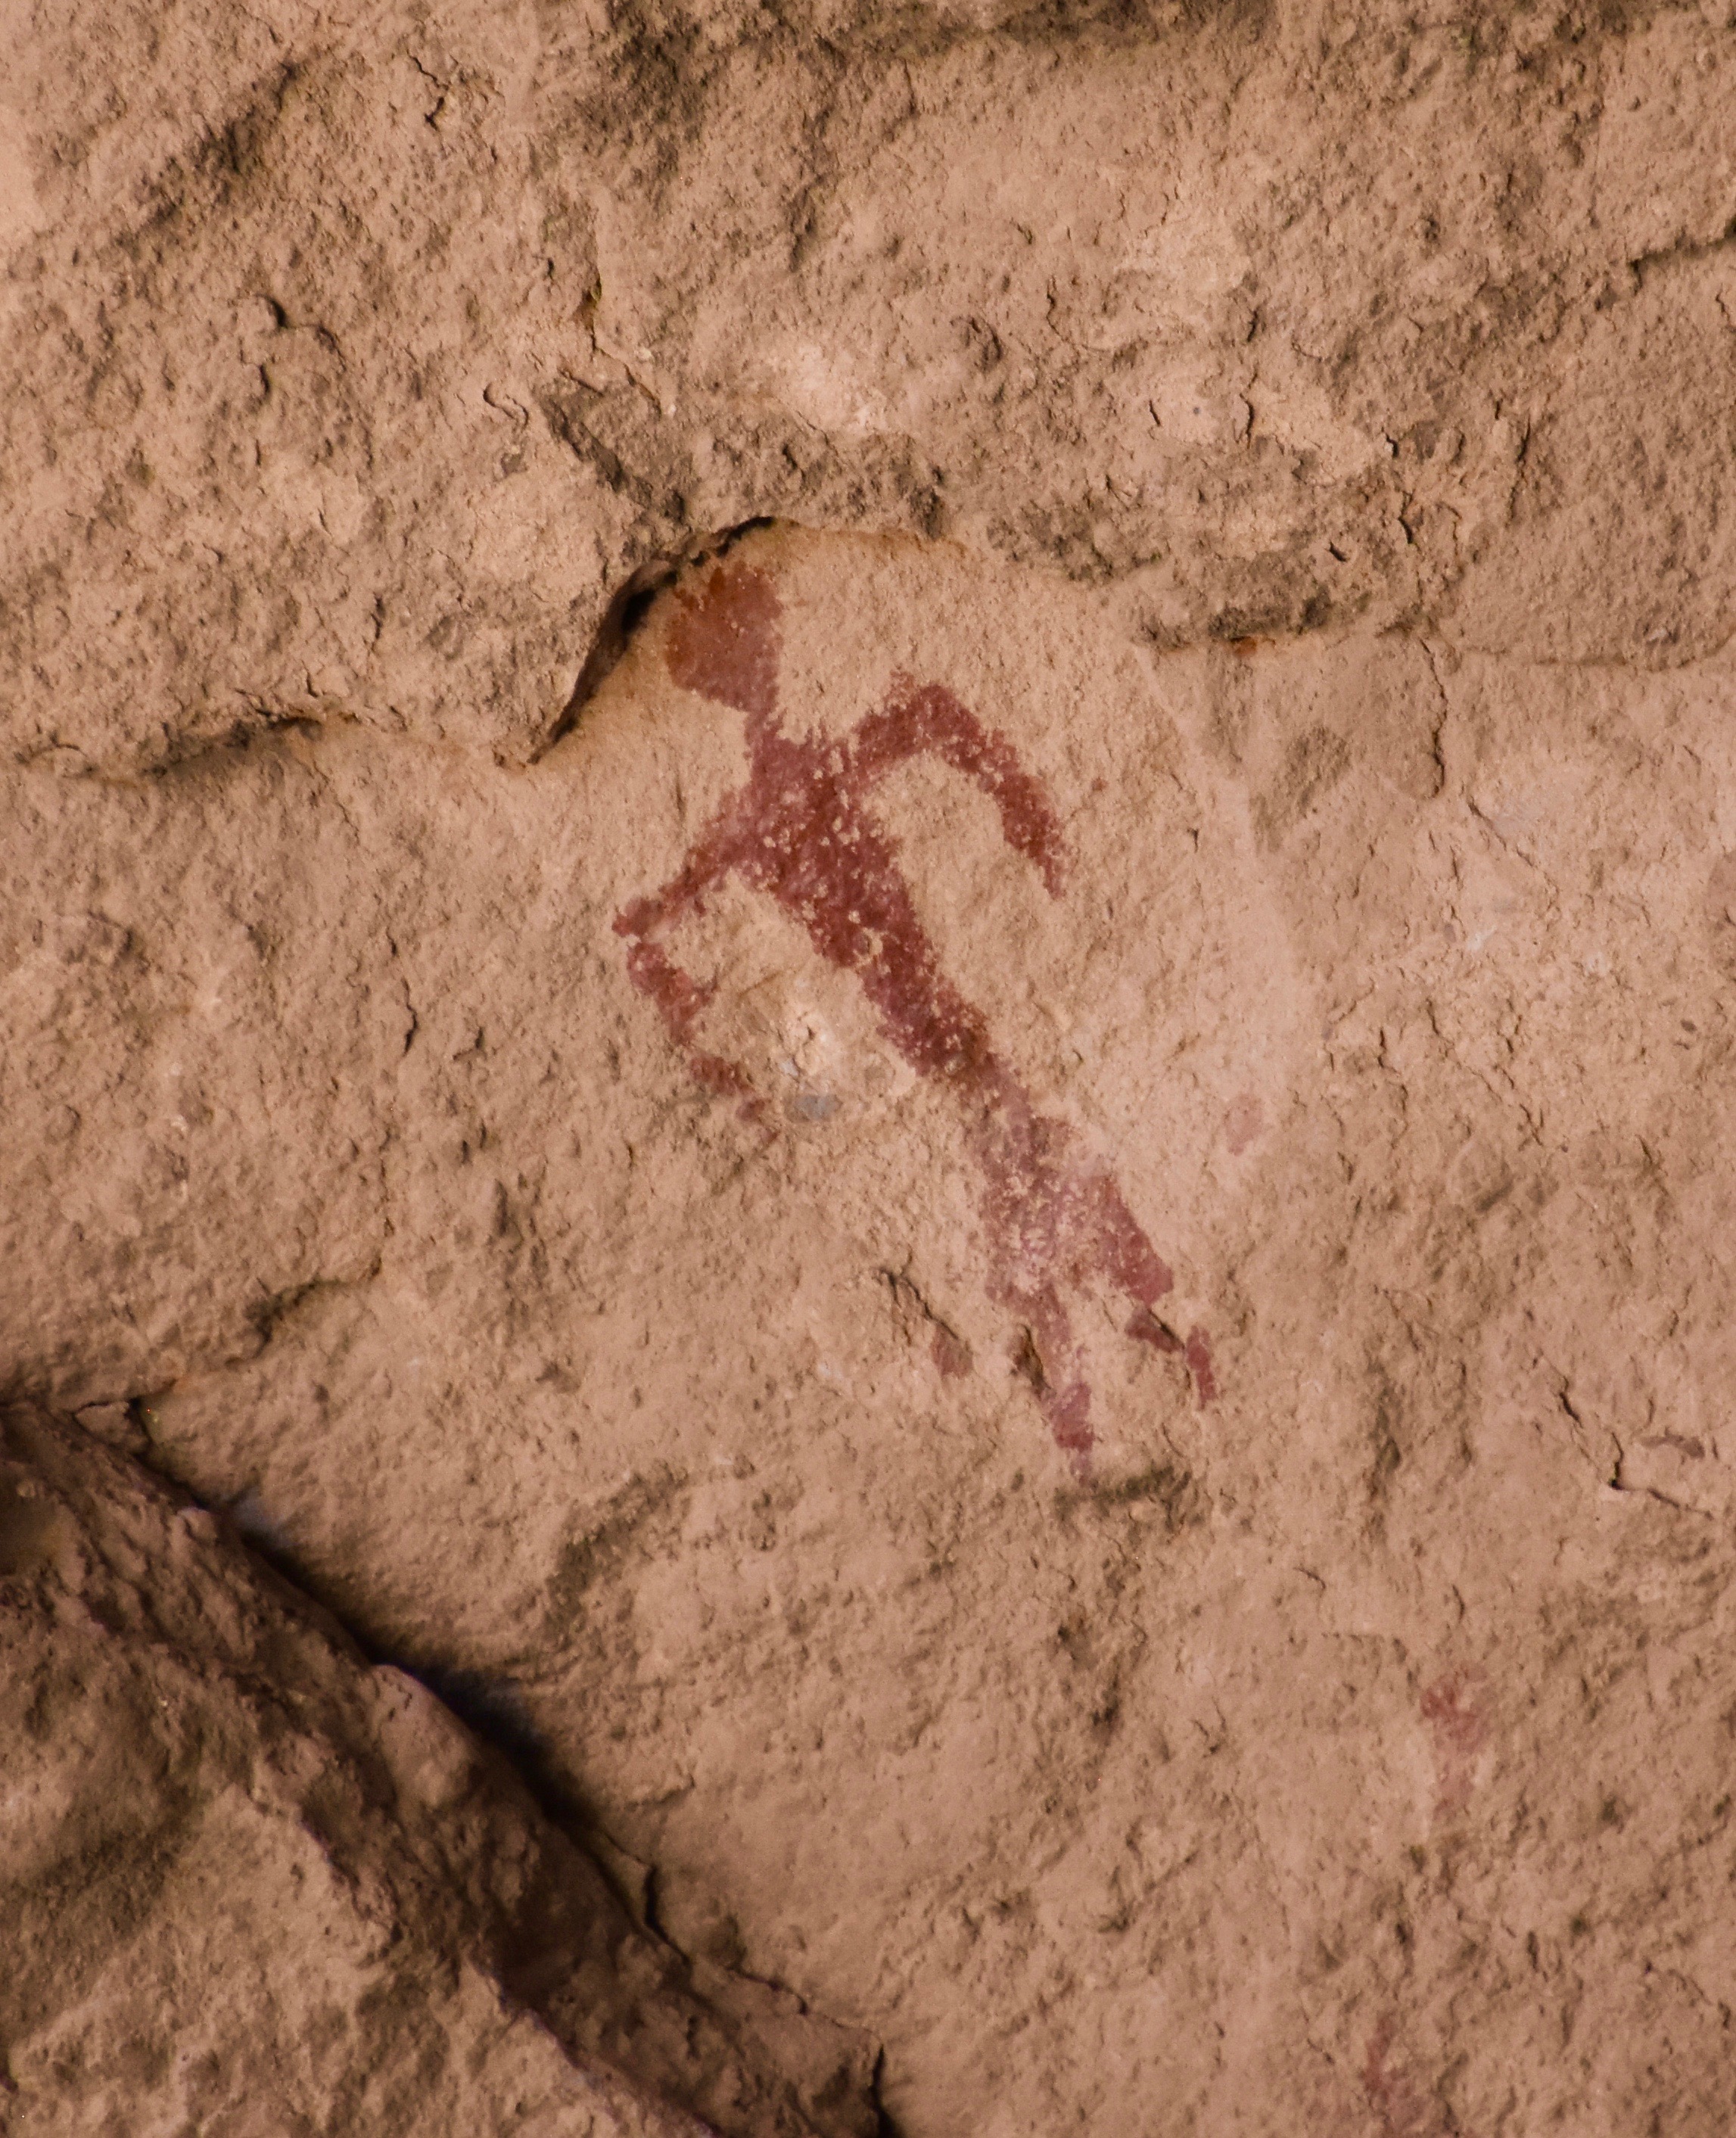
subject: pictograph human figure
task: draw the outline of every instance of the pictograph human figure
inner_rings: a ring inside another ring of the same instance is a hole
[[[656,893],[629,902],[613,925],[629,944],[628,970],[707,1089],[752,1096],[745,1073],[699,1044],[698,1026],[711,993],[673,962],[665,945],[672,930],[730,876],[768,895],[802,924],[822,957],[857,976],[889,1041],[920,1075],[944,1081],[956,1095],[980,1176],[990,1295],[1023,1325],[1022,1361],[1056,1443],[1084,1474],[1094,1442],[1090,1401],[1066,1299],[1095,1281],[1112,1284],[1132,1306],[1127,1334],[1184,1359],[1202,1405],[1216,1393],[1205,1332],[1177,1336],[1154,1311],[1173,1280],[1106,1172],[1073,1156],[1068,1125],[1038,1112],[1011,1069],[992,1049],[983,1018],[947,980],[916,912],[892,843],[868,806],[875,784],[895,766],[926,754],[974,780],[997,804],[1005,838],[1035,865],[1051,896],[1061,892],[1065,860],[1061,827],[1041,784],[1021,767],[1010,746],[943,687],[897,679],[885,703],[841,741],[787,735],[778,715],[779,600],[771,577],[750,565],[722,563],[693,591],[678,596],[666,656],[674,681],[745,715],[750,774],[695,840],[678,873]]]

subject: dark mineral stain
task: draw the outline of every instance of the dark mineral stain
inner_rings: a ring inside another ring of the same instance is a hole
[[[712,993],[671,964],[659,940],[730,876],[765,892],[802,925],[821,956],[858,977],[889,1040],[919,1073],[950,1083],[964,1115],[968,1142],[980,1169],[991,1296],[1023,1325],[1022,1359],[1056,1442],[1083,1472],[1093,1444],[1090,1389],[1083,1378],[1065,1294],[1106,1279],[1134,1304],[1136,1335],[1184,1357],[1203,1405],[1216,1391],[1204,1332],[1176,1339],[1151,1311],[1173,1280],[1105,1171],[1071,1156],[1066,1125],[1038,1113],[1011,1070],[992,1049],[984,1019],[943,974],[899,867],[895,848],[868,806],[875,785],[897,765],[929,755],[976,782],[996,803],[1007,842],[1033,863],[1051,896],[1060,895],[1066,862],[1060,826],[1041,785],[1020,766],[1010,746],[943,687],[896,677],[885,704],[843,740],[792,738],[781,727],[778,703],[780,602],[770,578],[750,566],[723,564],[678,602],[666,657],[675,682],[745,715],[750,776],[695,842],[677,875],[656,894],[631,901],[613,924],[629,941],[628,970],[710,1091],[749,1095],[746,1072],[695,1045],[695,1027]]]

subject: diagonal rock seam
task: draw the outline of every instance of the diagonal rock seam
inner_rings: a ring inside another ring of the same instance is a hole
[[[552,1784],[522,1734],[466,1690],[465,1674],[386,1653],[314,1594],[304,1570],[241,1528],[228,1511],[207,1507],[150,1460],[150,1396],[133,1396],[71,1413],[9,1398],[0,1404],[0,1513],[11,1518],[15,1495],[31,1506],[73,1477],[86,1493],[118,1466],[266,1596],[363,1672],[414,1680],[472,1747],[485,1794],[525,1830],[543,1877],[517,1896],[515,1906],[485,1906],[480,1932],[485,1966],[506,2005],[537,2021],[580,2072],[601,2069],[692,2116],[720,2138],[895,2138],[895,2126],[879,2100],[885,2054],[876,2044],[815,2012],[796,1992],[684,1953],[656,1919],[654,1867],[636,1863]],[[28,1536],[21,1555],[7,1522],[0,1521],[0,1605],[7,1602],[8,1579],[36,1570]],[[674,2043],[641,2021],[648,1995],[673,2026]],[[13,1482],[19,1453],[47,1473],[48,1485]],[[599,1998],[599,1950],[613,1978]]]

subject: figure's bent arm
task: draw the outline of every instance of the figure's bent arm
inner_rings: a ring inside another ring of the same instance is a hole
[[[900,676],[880,710],[865,718],[856,730],[851,754],[855,767],[870,783],[897,764],[920,754],[933,755],[977,783],[997,804],[1007,842],[1036,864],[1051,895],[1059,896],[1065,869],[1065,845],[1058,819],[1041,784],[1020,765],[1012,746],[1000,733],[988,730],[948,691],[937,685],[917,686]]]
[[[727,862],[695,852],[679,875],[656,894],[633,900],[615,916],[614,932],[628,939],[627,972],[634,985],[654,1003],[672,1041],[688,1058],[697,1080],[713,1092],[752,1096],[752,1083],[741,1067],[696,1046],[694,1035],[699,1020],[715,992],[715,983],[702,985],[671,959],[656,938],[672,921],[700,907],[704,891],[726,871]]]

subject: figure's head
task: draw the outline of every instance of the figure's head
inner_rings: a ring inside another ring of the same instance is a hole
[[[775,720],[781,607],[771,576],[751,566],[723,562],[709,569],[695,587],[678,592],[666,641],[666,663],[672,679],[681,686],[745,712],[752,723]]]

